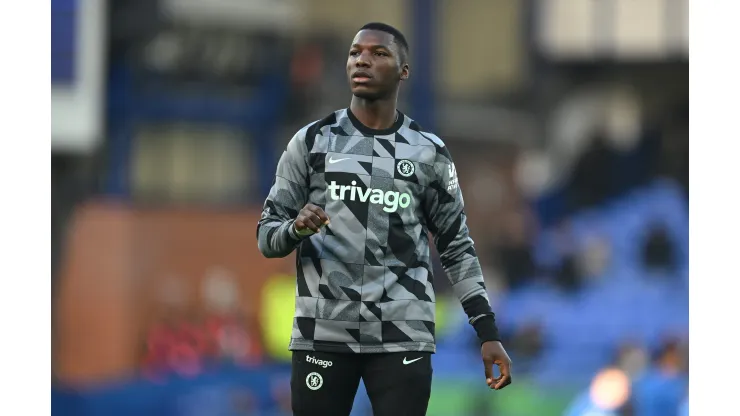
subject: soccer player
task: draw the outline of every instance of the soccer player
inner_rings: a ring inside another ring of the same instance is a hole
[[[442,140],[396,109],[399,84],[410,76],[407,41],[397,29],[383,23],[370,23],[360,28],[349,49],[346,69],[353,96],[349,108],[338,110],[296,132],[279,160],[275,181],[267,198],[257,230],[258,248],[268,258],[285,257],[297,248],[297,281],[294,323],[289,347],[292,351],[291,404],[295,415],[349,415],[361,378],[365,384],[375,416],[424,415],[428,406],[432,379],[431,354],[435,352],[435,298],[428,236],[430,231],[453,288],[479,338],[486,382],[491,389],[501,389],[511,383],[511,362],[500,341],[475,249],[469,234],[455,166]],[[493,365],[498,365],[501,375],[494,378]]]

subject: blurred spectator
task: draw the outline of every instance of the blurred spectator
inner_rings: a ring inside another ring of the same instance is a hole
[[[571,199],[572,209],[588,208],[603,203],[614,191],[612,180],[612,167],[614,163],[615,153],[612,147],[608,145],[606,137],[602,135],[595,135],[576,163],[572,176]]]
[[[555,281],[557,286],[566,292],[572,293],[581,288],[583,280],[583,276],[577,262],[577,252],[570,252],[564,254],[559,266],[555,272]]]
[[[559,223],[554,229],[551,236],[551,240],[543,243],[548,245],[547,250],[551,250],[553,258],[547,259],[541,266],[550,271],[554,277],[556,286],[567,292],[573,293],[579,290],[587,280],[598,278],[603,275],[611,259],[611,248],[608,240],[595,230],[588,235],[579,242],[574,234],[570,220],[566,218]]]
[[[677,272],[679,267],[675,243],[671,238],[664,225],[653,225],[647,234],[642,247],[642,261],[645,268],[649,270],[667,273]]]
[[[146,349],[142,364],[142,371],[149,379],[158,379],[169,374],[174,373],[184,376],[194,376],[201,373],[208,366],[223,362],[244,365],[253,365],[260,362],[262,353],[259,341],[247,327],[245,322],[235,317],[211,316],[206,319],[195,321],[191,320],[163,321],[151,326],[146,339]]]
[[[158,380],[173,373],[182,376],[196,376],[208,368],[226,363],[237,365],[255,365],[262,361],[262,346],[256,330],[243,318],[239,309],[238,288],[235,275],[225,269],[218,267],[207,270],[205,278],[201,282],[200,292],[205,307],[202,311],[190,309],[185,294],[186,287],[181,277],[173,276],[162,280],[157,296],[160,313],[148,329],[145,341],[146,346],[142,362],[142,373],[151,380]]]
[[[594,232],[586,237],[578,253],[578,268],[581,278],[585,280],[594,280],[603,277],[611,260],[611,246],[607,238],[596,232]]]
[[[619,349],[616,360],[616,366],[623,371],[630,379],[634,379],[642,374],[649,363],[649,355],[643,347],[635,343],[624,343]]]
[[[570,204],[571,211],[598,206],[614,197],[644,184],[651,176],[659,152],[660,132],[646,124],[643,114],[642,104],[631,88],[617,87],[604,91],[601,105],[603,114],[592,128],[592,137],[585,149],[576,160],[571,176]]]
[[[608,367],[599,371],[593,378],[587,390],[578,395],[565,412],[565,416],[589,416],[593,415],[604,416],[625,416],[633,414],[633,407],[630,401],[631,390],[628,378],[625,373],[620,370],[615,368]]]
[[[542,326],[536,323],[531,323],[516,329],[512,335],[506,340],[506,344],[512,355],[517,361],[517,366],[522,372],[526,372],[530,371],[529,364],[541,355],[544,347],[544,336]]]
[[[505,214],[502,223],[502,234],[496,244],[496,256],[503,272],[506,283],[510,289],[516,289],[531,281],[535,274],[535,265],[533,255],[532,239],[533,233],[533,225],[523,210],[512,210]]]
[[[679,342],[674,340],[668,340],[662,344],[655,355],[651,368],[634,382],[635,407],[638,415],[651,416],[660,416],[677,414],[686,395],[687,389],[685,350]]]

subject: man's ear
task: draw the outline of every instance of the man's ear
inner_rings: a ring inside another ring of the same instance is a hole
[[[410,69],[408,64],[403,64],[401,70],[401,75],[400,79],[402,80],[406,80],[409,78],[410,74]]]

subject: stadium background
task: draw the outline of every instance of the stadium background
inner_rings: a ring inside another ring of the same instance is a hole
[[[382,20],[404,30],[411,44],[412,78],[401,89],[400,109],[443,137],[455,159],[474,237],[507,349],[514,360],[515,383],[502,392],[487,391],[474,334],[437,263],[438,349],[429,415],[688,415],[688,0],[231,0],[52,0],[52,207],[53,314],[52,400],[55,415],[289,415],[287,343],[293,306],[294,259],[264,260],[256,249],[255,225],[280,153],[296,129],[349,102],[344,69],[347,46],[359,25]],[[353,414],[370,415],[369,405],[361,387]]]

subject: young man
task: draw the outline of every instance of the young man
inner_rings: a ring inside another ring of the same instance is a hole
[[[452,159],[442,140],[396,109],[399,84],[409,77],[408,46],[403,35],[391,26],[372,22],[359,30],[350,47],[346,69],[353,96],[349,106],[301,129],[290,141],[278,164],[275,182],[265,203],[257,232],[259,250],[267,257],[286,257],[297,247],[297,273],[296,308],[290,347],[293,352],[291,385],[293,410],[296,415],[349,415],[360,379],[364,381],[375,415],[425,415],[429,399],[432,379],[431,354],[435,352],[435,303],[428,234],[432,234],[452,286],[481,341],[486,383],[493,389],[500,389],[511,383],[510,360],[501,344],[473,243],[468,234],[462,196]],[[492,364],[500,367],[501,377],[493,377]]]

